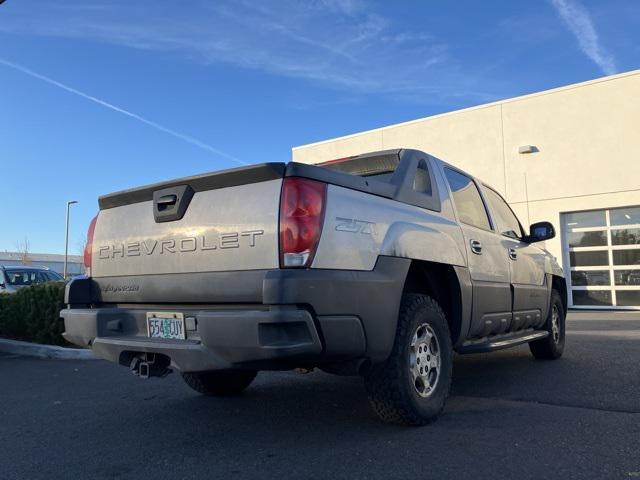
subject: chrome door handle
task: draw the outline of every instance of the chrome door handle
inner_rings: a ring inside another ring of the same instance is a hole
[[[474,253],[479,255],[482,254],[482,245],[480,241],[475,240],[471,240],[470,243],[471,251]]]
[[[517,258],[517,252],[515,248],[509,248],[508,250],[509,258],[512,260],[516,260]]]

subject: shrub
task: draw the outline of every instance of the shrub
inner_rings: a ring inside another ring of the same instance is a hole
[[[0,294],[0,336],[20,340],[57,345],[64,345],[65,341],[61,335],[64,330],[63,321],[60,317],[60,312],[64,307],[64,296],[65,284],[61,282],[52,282],[23,288],[14,294]]]

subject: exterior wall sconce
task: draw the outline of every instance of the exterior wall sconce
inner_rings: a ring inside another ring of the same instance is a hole
[[[536,146],[532,145],[523,145],[518,148],[518,153],[521,154],[527,154],[539,152],[539,150]]]

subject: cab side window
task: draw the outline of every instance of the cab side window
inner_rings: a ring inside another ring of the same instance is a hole
[[[498,231],[503,235],[517,239],[523,239],[523,233],[521,225],[517,218],[511,209],[501,196],[491,188],[485,186],[484,190],[490,207],[495,220]]]
[[[463,223],[485,229],[490,231],[491,227],[484,203],[475,182],[469,177],[459,172],[449,168],[445,168],[444,171],[452,193],[453,199],[459,219]]]

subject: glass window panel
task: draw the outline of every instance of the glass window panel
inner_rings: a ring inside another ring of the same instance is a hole
[[[523,234],[519,221],[511,209],[501,196],[490,188],[485,188],[484,191],[492,212],[494,219],[501,234],[515,238],[522,238]]]
[[[611,225],[621,225],[640,224],[640,207],[631,207],[633,208],[628,208],[610,209],[610,219]]]
[[[572,286],[610,286],[610,276],[609,271],[600,270],[598,271],[571,271],[571,282]]]
[[[590,251],[588,252],[570,252],[570,262],[571,266],[607,266],[609,263],[608,251]]]
[[[572,290],[573,302],[574,305],[581,305],[596,306],[600,305],[605,306],[612,306],[611,291],[605,290],[602,291],[598,290]]]
[[[37,276],[36,277],[36,283],[44,283],[49,281],[50,280],[48,276],[47,277],[47,272],[38,272]]]
[[[616,302],[617,306],[640,306],[640,290],[616,290]]]
[[[573,247],[607,246],[607,238],[606,231],[594,231],[592,232],[571,232],[568,234],[569,246]]]
[[[6,269],[5,271],[7,282],[10,285],[16,286],[31,285],[36,283],[37,271],[28,270],[12,269]]]
[[[640,270],[615,270],[614,275],[615,285],[621,285],[640,286]]]
[[[64,279],[61,274],[58,273],[54,271],[49,271],[48,273],[47,271],[49,278],[50,276],[51,281],[59,281],[64,280]]]
[[[566,224],[569,229],[576,228],[589,227],[606,226],[605,210],[597,211],[578,212],[566,214],[565,217]]]
[[[627,250],[613,250],[613,261],[614,265],[640,265],[640,249],[631,249]]]
[[[476,185],[469,177],[449,168],[445,168],[445,174],[451,189],[455,206],[461,222],[471,225],[489,230],[490,224],[485,207]]]
[[[611,233],[612,237],[612,245],[621,245],[640,244],[640,229],[636,228],[634,229],[612,229]]]
[[[367,180],[372,179],[383,182],[389,182],[392,176],[393,176],[393,172],[389,173],[383,173],[379,174],[369,175],[366,176]]]

